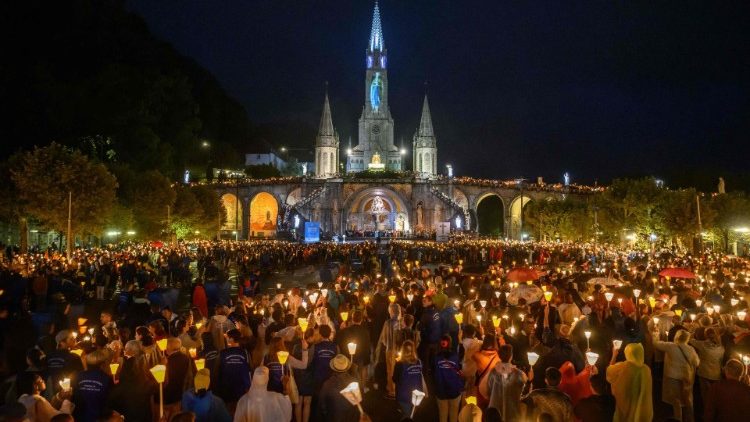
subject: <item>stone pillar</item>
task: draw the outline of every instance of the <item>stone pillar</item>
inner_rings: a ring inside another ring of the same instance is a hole
[[[244,197],[241,198],[242,208],[242,218],[240,226],[242,227],[241,231],[239,234],[239,239],[244,240],[249,238],[251,229],[250,224],[250,204],[251,202],[249,198]]]

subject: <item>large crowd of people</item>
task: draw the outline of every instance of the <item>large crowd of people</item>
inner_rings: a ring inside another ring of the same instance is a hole
[[[202,242],[167,245],[157,242],[75,251],[70,258],[53,250],[22,254],[8,247],[0,265],[0,372],[4,378],[0,392],[0,421],[337,421],[400,420],[481,421],[736,421],[750,416],[749,262],[741,258],[711,254],[688,255],[672,251],[639,251],[601,245],[468,239],[448,242],[410,241],[298,244],[278,241]]]

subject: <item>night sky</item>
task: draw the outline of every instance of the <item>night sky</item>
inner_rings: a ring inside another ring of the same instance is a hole
[[[409,146],[418,122],[426,80],[438,143],[439,168],[450,161],[459,175],[499,178],[544,176],[547,182],[558,182],[565,170],[578,182],[606,181],[619,176],[654,175],[676,184],[692,173],[714,185],[716,176],[748,171],[750,122],[750,2],[500,1],[380,0],[385,45],[389,56],[389,98],[397,139]],[[240,101],[263,136],[275,145],[312,146],[328,81],[334,120],[344,146],[351,135],[356,145],[357,122],[364,103],[365,51],[369,36],[373,2],[368,0],[159,0],[128,0],[129,8],[144,17],[154,33],[214,73],[229,93]]]

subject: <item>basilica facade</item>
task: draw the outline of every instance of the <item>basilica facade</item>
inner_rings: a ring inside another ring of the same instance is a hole
[[[222,234],[244,238],[275,237],[285,232],[300,233],[306,221],[318,222],[325,235],[369,236],[384,234],[395,236],[429,235],[449,227],[451,231],[477,231],[477,212],[479,203],[490,196],[500,197],[502,236],[518,239],[523,238],[523,207],[530,201],[564,195],[565,191],[553,192],[523,184],[510,184],[498,181],[481,181],[438,174],[437,143],[427,96],[423,100],[420,120],[412,140],[412,164],[409,173],[404,161],[407,154],[394,144],[394,120],[389,107],[388,88],[388,56],[383,35],[379,5],[375,2],[371,30],[365,53],[364,104],[359,120],[357,144],[344,150],[333,122],[329,97],[325,95],[318,133],[315,140],[315,174],[278,180],[248,180],[217,187],[227,211],[227,220],[222,227]],[[343,151],[345,163],[340,158]]]

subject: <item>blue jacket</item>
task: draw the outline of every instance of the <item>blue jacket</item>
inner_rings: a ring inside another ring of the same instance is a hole
[[[224,403],[220,398],[213,395],[210,391],[206,391],[202,397],[196,394],[194,390],[188,390],[183,394],[182,401],[182,411],[189,411],[194,413],[196,417],[195,422],[231,422],[232,418],[229,413]]]
[[[434,373],[435,377],[436,397],[442,400],[453,399],[457,397],[462,393],[465,384],[462,375],[461,371],[457,362],[457,357],[453,356],[450,358],[440,357],[436,360]]]
[[[219,355],[219,366],[216,389],[218,395],[227,402],[233,402],[238,400],[241,396],[247,392],[250,386],[250,367],[247,354],[245,350],[239,347],[231,347],[221,351]]]

